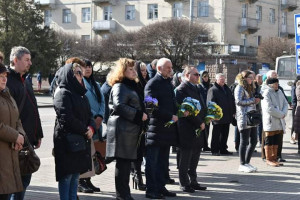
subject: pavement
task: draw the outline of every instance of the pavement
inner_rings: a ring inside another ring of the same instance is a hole
[[[180,191],[178,180],[178,171],[176,168],[176,154],[170,154],[170,176],[176,180],[175,184],[166,186],[168,190],[177,193],[177,197],[167,199],[181,200],[190,199],[234,200],[258,200],[262,199],[267,200],[300,200],[300,157],[297,153],[297,145],[289,143],[291,118],[289,113],[287,120],[287,132],[284,136],[283,149],[283,157],[287,160],[282,167],[269,167],[260,157],[260,148],[256,148],[257,152],[252,157],[251,164],[258,168],[257,173],[246,173],[238,172],[239,160],[238,154],[234,151],[234,127],[230,126],[230,133],[228,141],[228,150],[235,153],[231,156],[213,156],[207,152],[202,153],[200,159],[197,171],[198,175],[198,180],[201,185],[208,187],[207,191],[197,191],[191,194]],[[38,172],[34,173],[32,179],[30,186],[28,187],[25,199],[30,200],[55,200],[59,199],[57,184],[55,180],[55,168],[54,159],[51,155],[53,130],[55,115],[53,108],[44,108],[43,105],[51,105],[52,97],[37,97],[45,137],[43,141],[41,149],[37,150],[37,154],[41,157],[41,166]],[[114,176],[115,162],[108,164],[108,169],[102,174],[92,178],[92,182],[97,186],[101,188],[101,192],[92,194],[78,193],[80,200],[115,199],[115,191]],[[132,189],[132,181],[130,178],[130,187],[133,198],[137,200],[145,200],[145,192]]]

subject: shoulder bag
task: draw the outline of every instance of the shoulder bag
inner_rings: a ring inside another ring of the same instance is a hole
[[[99,175],[107,169],[107,168],[104,157],[102,157],[101,153],[97,151],[96,152],[93,157],[94,166],[95,172],[95,174]]]
[[[86,150],[87,146],[87,140],[83,135],[77,134],[72,134],[70,133],[65,136],[66,142],[66,147],[68,152],[78,152]]]
[[[36,154],[33,148],[28,140],[28,138],[25,134],[24,139],[24,145],[23,149],[19,151],[19,163],[21,175],[25,175],[34,173],[35,172],[39,169],[41,163],[39,158]]]
[[[256,110],[252,110],[246,113],[247,119],[247,125],[250,126],[256,126],[262,122],[262,116],[260,111]]]

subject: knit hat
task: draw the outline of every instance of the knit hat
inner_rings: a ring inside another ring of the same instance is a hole
[[[267,85],[277,83],[280,81],[276,78],[271,78],[267,79],[267,83],[266,81]]]

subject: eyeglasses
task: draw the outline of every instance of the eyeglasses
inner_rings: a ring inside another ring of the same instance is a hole
[[[195,73],[192,75],[199,77],[201,75],[199,73]]]
[[[74,74],[76,74],[80,76],[84,76],[83,75],[81,71],[75,71]]]

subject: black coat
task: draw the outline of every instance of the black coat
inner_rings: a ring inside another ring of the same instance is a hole
[[[122,83],[117,83],[113,86],[110,94],[109,103],[110,115],[107,123],[106,136],[107,134],[106,153],[106,158],[112,158],[135,159],[137,158],[138,137],[141,132],[143,111],[142,110],[142,100],[139,96],[137,90],[137,84],[133,81],[127,79],[123,79]]]
[[[13,69],[9,69],[10,73],[8,75],[7,86],[9,89],[11,95],[14,99],[16,102],[18,107],[20,107],[21,102],[24,95],[26,96],[23,108],[20,113],[20,119],[21,119],[24,130],[28,137],[31,144],[33,145],[37,145],[38,140],[42,138],[43,138],[43,132],[42,130],[40,118],[38,110],[36,98],[35,98],[33,90],[32,85],[27,79],[25,79],[26,75],[23,75],[23,77]],[[25,92],[24,87],[26,87],[26,95]]]
[[[146,145],[169,146],[173,145],[177,145],[177,127],[176,122],[169,127],[165,127],[165,123],[171,120],[173,115],[176,115],[177,111],[176,101],[174,91],[173,85],[171,83],[171,79],[164,79],[161,75],[157,73],[154,78],[150,79],[146,85],[145,90],[145,97],[150,96],[158,100],[158,109],[154,111],[150,117],[149,126],[146,136]]]
[[[232,122],[233,118],[233,116],[236,112],[235,101],[231,91],[227,85],[225,83],[224,86],[224,91],[221,86],[220,87],[217,83],[213,83],[215,84],[209,89],[207,97],[207,103],[210,101],[212,101],[219,105],[222,108],[223,112],[223,117],[219,120],[213,121],[213,124],[228,124]]]
[[[205,122],[204,121],[207,112],[207,108],[204,101],[202,96],[200,94],[200,89],[195,86],[189,83],[184,81],[176,88],[176,99],[178,104],[181,104],[186,97],[190,97],[199,101],[201,105],[201,109],[200,113],[196,116],[192,116],[179,118],[178,123],[179,142],[179,146],[180,148],[189,149],[200,149],[203,143],[203,137],[196,137],[195,130],[200,128],[200,125]]]
[[[104,96],[105,100],[105,115],[104,113],[103,123],[105,123],[106,124],[109,117],[109,108],[108,106],[109,98],[111,90],[112,87],[109,85],[108,84],[106,81],[101,87],[101,92]]]
[[[55,123],[54,136],[54,147],[56,176],[56,180],[59,181],[63,177],[69,174],[78,173],[83,173],[92,170],[91,159],[91,153],[90,140],[87,140],[87,147],[85,151],[72,153],[67,151],[66,146],[66,140],[65,138],[66,134],[79,134],[84,136],[88,129],[88,126],[92,126],[96,131],[95,124],[87,97],[85,96],[86,90],[84,86],[80,84],[74,76],[71,68],[73,64],[69,64],[64,66],[58,78],[58,87],[54,97],[54,108],[57,115]]]

